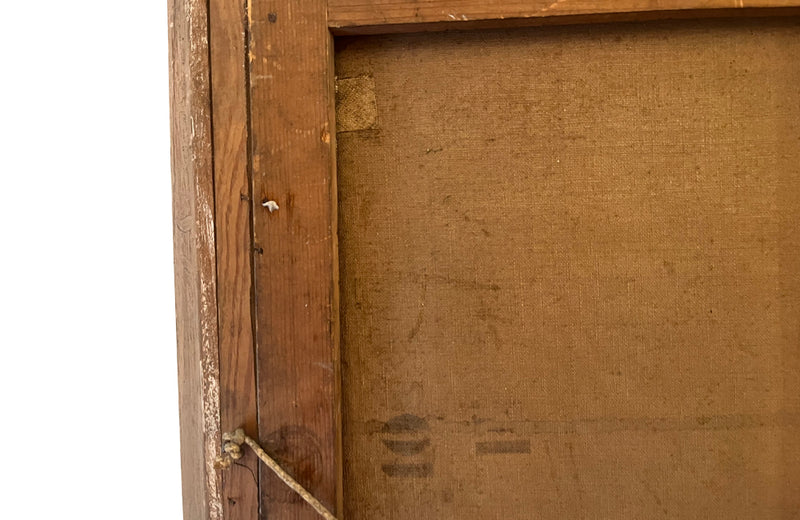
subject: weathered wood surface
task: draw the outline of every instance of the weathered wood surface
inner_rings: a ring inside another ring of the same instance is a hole
[[[738,12],[750,16],[763,15],[759,11],[800,6],[798,0],[631,0],[610,1],[590,0],[529,0],[525,1],[447,0],[330,0],[328,4],[328,23],[335,32],[345,34],[374,34],[491,27],[511,27],[517,25],[537,25],[547,23],[578,23],[594,21],[614,21],[638,19],[675,18],[701,16],[736,16]]]
[[[329,507],[342,511],[340,427],[336,210],[336,186],[333,150],[331,29],[336,33],[383,33],[608,20],[693,16],[752,16],[793,13],[800,2],[765,0],[731,2],[684,0],[603,2],[589,1],[478,2],[358,0],[243,2],[228,0],[169,0],[172,139],[177,313],[184,507],[186,518],[255,518],[259,509],[257,465],[250,456],[223,476],[212,468],[219,448],[220,420],[225,430],[244,425]],[[262,474],[262,513],[268,517],[314,518],[309,508],[295,500],[270,474]],[[272,215],[259,204],[265,199],[276,200],[281,208]],[[248,136],[248,114],[252,118],[253,134]]]
[[[205,2],[197,0],[168,0],[169,49],[175,276],[180,411],[184,517],[188,519],[218,519],[222,517],[219,495],[219,478],[212,465],[218,451],[219,419],[217,328],[212,165],[207,23]]]
[[[213,123],[214,167],[219,334],[220,410],[222,431],[231,431],[242,426],[254,438],[258,432],[257,417],[255,359],[252,318],[252,259],[251,206],[248,151],[248,98],[245,3],[239,0],[210,0],[209,17]],[[258,460],[250,450],[244,450],[244,458],[222,473],[222,503],[225,520],[252,520],[258,517]]]
[[[259,438],[262,446],[282,464],[288,472],[331,510],[338,509],[340,464],[338,460],[339,422],[336,406],[338,352],[336,271],[335,184],[333,173],[333,97],[332,39],[327,27],[325,2],[310,0],[274,0],[250,5],[250,71],[253,221],[259,424]],[[317,519],[316,513],[268,470],[261,468],[261,514],[268,518],[295,519]],[[273,200],[280,208],[272,213],[261,204]]]

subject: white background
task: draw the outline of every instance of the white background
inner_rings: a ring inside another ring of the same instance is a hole
[[[0,519],[180,519],[181,510],[169,150],[167,0],[124,2],[84,0],[44,0],[37,2],[4,1],[0,15],[0,291]]]

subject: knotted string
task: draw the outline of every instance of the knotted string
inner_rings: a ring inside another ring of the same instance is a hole
[[[337,520],[335,516],[318,500],[312,495],[290,475],[251,438],[245,434],[244,430],[240,428],[232,432],[222,434],[222,455],[217,458],[217,467],[224,469],[230,467],[234,461],[239,459],[243,456],[241,446],[246,443],[261,461],[275,473],[278,477],[326,520]]]

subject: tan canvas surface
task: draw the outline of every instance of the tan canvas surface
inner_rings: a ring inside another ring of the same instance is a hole
[[[349,519],[800,518],[800,57],[800,26],[796,20],[682,22],[541,28],[499,32],[429,34],[337,40],[336,70],[340,83],[338,155],[346,515]]]

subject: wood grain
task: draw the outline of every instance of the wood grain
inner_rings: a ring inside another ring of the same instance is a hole
[[[257,435],[256,377],[252,318],[252,250],[250,188],[248,169],[248,103],[245,5],[237,0],[210,0],[209,5],[210,50],[212,93],[217,264],[218,294],[220,395],[221,429],[226,432],[242,427],[251,435]],[[245,450],[244,458],[222,473],[222,502],[225,520],[252,520],[258,517],[258,460],[250,450]]]
[[[181,447],[184,517],[188,519],[220,519],[222,515],[219,493],[219,479],[213,465],[219,449],[219,404],[217,332],[212,163],[207,18],[205,3],[199,0],[168,0],[171,128],[175,277]]]
[[[170,31],[170,79],[177,319],[184,510],[185,519],[253,518],[260,512],[269,518],[315,518],[312,511],[290,494],[270,473],[261,474],[262,488],[258,490],[258,468],[251,455],[222,478],[212,467],[219,448],[220,427],[231,429],[243,424],[297,478],[330,508],[342,511],[338,305],[338,275],[332,83],[331,29],[336,33],[378,33],[471,28],[636,18],[781,14],[800,5],[798,1],[759,0],[738,2],[683,0],[603,2],[592,1],[524,2],[343,0],[319,1],[268,0],[245,6],[232,0],[168,0]],[[276,199],[281,209],[272,215],[259,203]]]
[[[338,509],[338,420],[335,403],[338,355],[334,205],[335,183],[333,176],[332,39],[327,27],[325,2],[311,0],[270,0],[250,5],[250,72],[253,211],[259,425],[259,439],[265,450],[330,510]],[[294,519],[317,519],[315,512],[265,468],[261,473],[262,516],[269,518]],[[272,200],[281,208],[271,214],[261,203]]]
[[[465,29],[502,26],[535,25],[546,23],[558,23],[557,18],[568,17],[560,23],[578,23],[593,21],[612,21],[697,16],[734,15],[736,10],[747,10],[747,16],[757,15],[754,10],[768,8],[787,8],[800,6],[798,0],[638,0],[607,1],[593,0],[549,0],[509,1],[461,0],[430,0],[426,1],[406,0],[329,0],[328,5],[328,23],[335,32],[341,34],[376,34],[398,32],[415,32],[423,30],[440,30]]]

